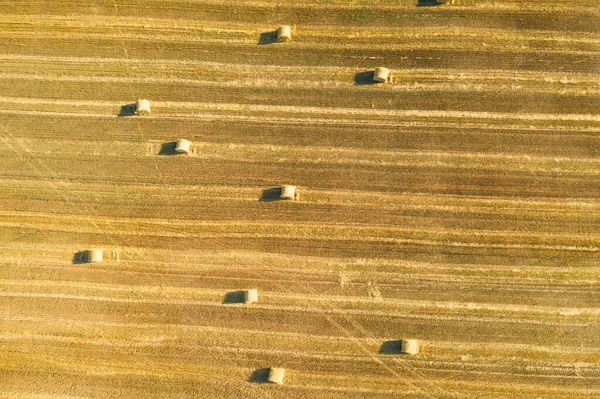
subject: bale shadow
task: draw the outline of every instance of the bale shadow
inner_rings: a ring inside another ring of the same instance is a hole
[[[126,117],[135,116],[136,106],[135,102],[134,104],[128,104],[121,106],[120,111],[120,112],[117,117]]]
[[[400,354],[401,352],[401,341],[399,340],[389,340],[391,341],[386,341],[380,346],[379,353],[382,354]]]
[[[423,7],[438,6],[444,4],[444,2],[440,2],[436,0],[418,0],[417,7]]]
[[[230,292],[227,292],[225,295],[222,303],[225,304],[232,304],[245,303],[245,299],[244,297],[245,291],[234,291]]]
[[[159,152],[158,155],[165,156],[179,155],[179,154],[176,150],[177,142],[169,142],[167,143],[163,143]]]
[[[279,201],[281,200],[280,195],[281,197],[281,187],[274,187],[276,188],[271,188],[263,190],[261,197],[260,196],[259,201],[266,202]]]
[[[72,263],[75,264],[89,263],[88,261],[89,255],[89,251],[85,250],[87,251],[80,251],[76,252],[73,256]]]
[[[248,380],[248,382],[261,384],[268,383],[269,383],[268,378],[270,370],[270,368],[259,368],[261,369],[256,369],[251,375]]]
[[[270,31],[268,32],[264,32],[260,34],[260,36],[259,40],[257,44],[260,45],[267,45],[277,43],[277,32],[275,31]]]
[[[354,85],[374,85],[380,83],[373,80],[374,76],[374,71],[362,71],[364,72],[359,72],[355,74],[354,79]]]

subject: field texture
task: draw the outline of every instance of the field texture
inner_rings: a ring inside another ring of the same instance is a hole
[[[455,0],[435,7],[431,1],[403,0],[274,0],[10,0],[0,5],[0,398],[68,399],[144,398],[600,398],[600,9],[595,1]],[[393,340],[419,338],[423,350],[416,356],[395,354]],[[296,184],[301,198],[295,201],[271,201],[281,184]],[[376,65],[392,69],[394,82],[370,85],[369,73]],[[92,248],[104,249],[104,263],[80,263],[75,253]],[[269,33],[282,24],[292,25],[293,41],[274,44]],[[130,104],[142,97],[152,100],[152,115],[132,117]],[[263,383],[267,367],[286,367],[284,385]],[[170,144],[181,137],[193,141],[190,155],[173,155]],[[258,288],[258,303],[238,303],[241,289]]]

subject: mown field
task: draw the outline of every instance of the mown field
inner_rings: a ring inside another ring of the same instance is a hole
[[[600,11],[593,1],[559,0],[552,2],[458,0],[437,6],[418,0],[333,1],[159,0],[18,0],[0,2],[0,351],[0,398],[70,399],[91,398],[589,398],[600,396]],[[423,350],[415,357],[390,353],[390,340],[419,338]],[[269,190],[284,184],[298,185],[298,201],[267,201]],[[394,82],[375,86],[364,77],[378,65],[393,69]],[[270,43],[266,34],[282,24],[292,25],[293,41],[284,44]],[[139,97],[152,100],[152,115],[136,117],[125,112]],[[78,263],[75,253],[92,248],[104,249],[103,263]],[[287,368],[284,385],[264,384],[265,369],[274,366]],[[171,155],[164,149],[180,137],[193,141],[190,155]],[[259,302],[248,305],[229,300],[250,287],[259,289]]]

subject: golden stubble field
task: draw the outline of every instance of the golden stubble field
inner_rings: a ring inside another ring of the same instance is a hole
[[[128,1],[21,0],[0,2],[0,390],[0,398],[479,398],[521,397],[586,398],[600,396],[600,11],[594,2],[579,0],[544,2],[457,0],[438,6],[418,6],[416,1],[278,1],[170,0]],[[265,191],[284,184],[298,185],[298,201],[264,201]],[[423,350],[416,356],[392,354],[390,340],[419,338]],[[380,65],[393,69],[394,82],[370,86],[365,73]],[[282,24],[292,25],[293,41],[283,44],[265,42],[266,34]],[[152,115],[139,117],[121,115],[138,97],[152,100]],[[193,141],[189,156],[164,155],[169,144],[182,137]],[[276,365],[287,369],[284,385],[264,384],[265,369]],[[75,253],[92,248],[104,249],[103,263],[78,263]],[[229,300],[248,288],[258,288],[260,301],[248,305]]]

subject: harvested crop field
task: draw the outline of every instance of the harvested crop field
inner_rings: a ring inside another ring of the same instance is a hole
[[[97,398],[585,398],[600,397],[600,8],[592,1],[449,0],[445,4],[424,0],[287,1],[207,0],[13,0],[0,3],[0,262],[0,398],[70,399]],[[292,41],[276,44],[271,33],[284,23],[292,27]],[[394,80],[381,84],[371,82],[374,67],[389,67]],[[399,339],[418,339],[419,354],[398,354]],[[151,100],[151,114],[136,117],[133,106],[139,98]],[[266,383],[270,367],[285,368],[283,384]],[[281,185],[296,185],[297,199],[279,200]],[[86,262],[85,251],[103,249],[103,262]],[[191,140],[189,155],[175,152],[177,139]],[[258,289],[258,301],[245,303],[249,289]]]

